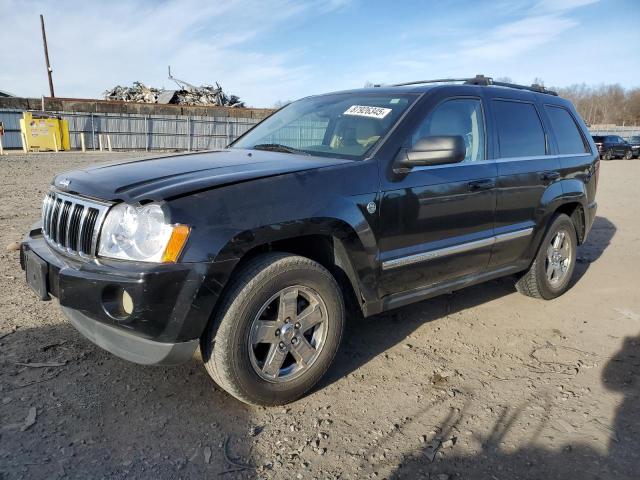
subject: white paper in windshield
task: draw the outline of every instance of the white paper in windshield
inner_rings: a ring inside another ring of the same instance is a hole
[[[344,115],[367,117],[371,118],[382,119],[386,117],[393,109],[388,108],[369,106],[353,105],[347,109],[344,113]]]

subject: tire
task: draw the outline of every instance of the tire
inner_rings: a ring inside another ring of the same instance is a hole
[[[301,397],[313,387],[327,371],[339,347],[344,327],[345,308],[342,293],[334,277],[318,263],[305,257],[281,253],[267,253],[248,261],[235,276],[226,292],[220,300],[221,305],[201,339],[201,351],[207,372],[219,386],[241,401],[249,404],[267,406],[287,404]],[[308,331],[306,325],[317,321]],[[314,312],[305,317],[305,313]]]
[[[553,219],[549,228],[530,267],[516,282],[516,289],[521,293],[528,296],[541,299],[550,300],[563,294],[569,287],[576,263],[577,243],[577,236],[575,226],[569,217],[564,214],[559,214]],[[552,256],[553,249],[552,243],[562,231],[563,235],[562,253],[558,252],[560,256]],[[548,274],[549,270],[553,270],[551,278]],[[550,262],[549,256],[553,258],[555,262]],[[566,256],[566,261],[560,259]]]
[[[626,152],[623,158],[626,160],[631,160],[633,157],[632,151],[630,150]]]
[[[603,157],[603,160],[611,160],[614,158],[615,158],[611,149],[610,149],[606,151]]]

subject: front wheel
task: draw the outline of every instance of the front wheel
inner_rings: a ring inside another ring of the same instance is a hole
[[[603,160],[611,160],[614,158],[613,151],[610,149],[606,151],[603,157]]]
[[[568,289],[576,264],[577,236],[574,224],[566,214],[559,214],[553,221],[541,245],[531,266],[516,283],[517,290],[524,295],[548,300],[558,297]]]
[[[258,256],[244,265],[221,300],[221,306],[201,340],[201,349],[206,369],[215,382],[233,396],[246,403],[264,406],[286,404],[299,398],[315,385],[328,369],[338,349],[344,326],[344,305],[341,291],[333,276],[317,262],[304,257],[280,253],[271,253]]]
[[[625,153],[624,158],[626,160],[631,160],[633,157],[632,151],[630,150],[629,150]]]

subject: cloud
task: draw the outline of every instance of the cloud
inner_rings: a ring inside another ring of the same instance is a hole
[[[536,3],[532,9],[532,11],[556,12],[560,12],[570,10],[595,3],[596,3],[600,0],[541,0]]]
[[[430,42],[435,38],[430,29],[425,27],[422,39],[413,37],[408,48],[398,48],[384,63],[390,66],[380,80],[386,82],[397,81],[397,71],[402,72],[403,78],[425,78],[459,77],[479,73],[517,77],[517,72],[528,70],[530,58],[539,56],[549,45],[553,45],[580,24],[575,14],[575,9],[594,3],[599,0],[542,0],[537,2],[527,1],[501,3],[496,1],[487,9],[480,7],[472,13],[473,22],[455,22],[457,30],[436,42]],[[447,23],[447,19],[440,19],[438,25]],[[437,35],[442,36],[443,32],[438,26]]]
[[[533,16],[502,25],[491,31],[480,41],[466,41],[461,44],[461,54],[465,57],[472,57],[478,60],[499,60],[524,54],[549,42],[571,28],[575,27],[578,23],[573,19],[549,14],[547,15]]]
[[[314,16],[327,14],[347,7],[351,0],[334,0],[327,2],[319,0],[231,0],[221,1],[171,0],[157,2],[149,0],[100,2],[70,1],[59,3],[32,1],[0,0],[0,43],[8,48],[0,49],[0,86],[22,95],[40,96],[48,91],[40,40],[38,13],[44,13],[57,96],[96,97],[104,90],[118,84],[131,84],[136,79],[155,86],[173,87],[167,76],[167,65],[171,65],[174,75],[196,84],[217,81],[253,105],[268,105],[292,88],[308,81],[308,68],[302,60],[299,50],[285,43],[274,53],[263,53],[259,47],[260,39]]]

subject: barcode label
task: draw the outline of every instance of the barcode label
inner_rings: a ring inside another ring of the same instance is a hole
[[[388,108],[369,106],[353,105],[347,109],[344,113],[344,115],[358,116],[374,118],[378,119],[382,119],[386,117],[393,109]]]

